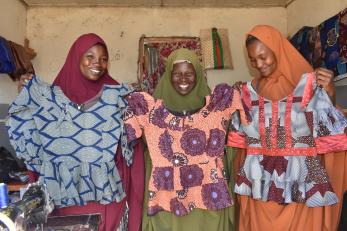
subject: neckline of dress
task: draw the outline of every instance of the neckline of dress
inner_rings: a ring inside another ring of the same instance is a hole
[[[202,111],[206,109],[206,108],[210,102],[210,95],[206,95],[208,96],[205,96],[205,105],[202,107],[196,110],[194,110],[191,112],[186,112],[185,116],[183,112],[176,112],[171,110],[166,107],[162,99],[158,99],[160,100],[160,104],[164,107],[164,109],[168,111],[169,115],[177,117],[186,117],[188,116],[193,117],[197,115],[201,114]]]
[[[292,91],[291,93],[284,97],[278,100],[271,100],[265,97],[260,95],[253,86],[252,84],[252,80],[248,81],[247,83],[248,89],[249,89],[254,92],[257,96],[259,98],[261,98],[265,100],[265,101],[274,102],[274,103],[286,100],[290,95],[294,95],[294,93],[299,86],[300,86],[301,82],[302,80],[303,82],[303,79],[307,77],[307,73],[305,73],[301,76],[300,80]]]
[[[61,95],[64,101],[68,102],[69,106],[70,105],[77,110],[81,112],[84,112],[93,111],[95,106],[99,104],[100,104],[102,100],[104,95],[105,89],[107,85],[104,84],[99,92],[92,98],[85,102],[86,103],[78,104],[76,103],[71,100],[67,97],[59,86],[53,85],[52,84],[53,88],[56,88]],[[85,109],[84,110],[84,105],[89,102],[95,100],[95,102],[89,107]],[[98,97],[97,99],[95,98],[94,97]]]
[[[82,106],[86,103],[80,104],[75,103],[66,96],[63,91],[59,86],[53,84],[49,84],[42,80],[39,76],[35,75],[34,75],[32,80],[31,81],[35,80],[36,84],[40,82],[47,84],[47,85],[53,92],[53,94],[55,89],[60,96],[61,96],[63,103],[64,101],[66,102],[78,111],[83,112],[91,111],[92,107],[93,109],[97,104],[101,103],[101,101],[103,97],[105,91],[104,91],[107,86],[113,86],[111,85],[106,85],[104,84],[101,89],[96,95],[97,96],[99,96],[97,100],[95,100],[95,103],[91,106],[85,110],[79,110],[82,109],[77,107],[84,107]],[[93,98],[85,102],[87,102],[93,100],[94,96]]]

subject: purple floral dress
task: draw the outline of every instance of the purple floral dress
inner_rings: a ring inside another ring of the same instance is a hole
[[[191,115],[183,116],[176,116],[164,107],[162,100],[156,100],[147,93],[133,93],[128,98],[129,106],[125,120],[125,128],[129,143],[144,134],[147,142],[153,166],[149,184],[149,199],[148,214],[153,215],[162,210],[171,212],[178,216],[186,215],[195,208],[214,210],[226,208],[233,204],[226,182],[223,176],[223,165],[222,161],[226,139],[226,132],[231,116],[237,109],[240,113],[242,122],[246,122],[245,115],[239,93],[226,84],[217,86],[211,95],[206,97],[206,105],[199,111]]]

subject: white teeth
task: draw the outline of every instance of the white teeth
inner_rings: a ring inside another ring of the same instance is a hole
[[[182,89],[186,89],[190,86],[188,85],[180,85],[178,86]]]
[[[98,74],[102,71],[99,70],[91,69],[89,70],[95,74]]]

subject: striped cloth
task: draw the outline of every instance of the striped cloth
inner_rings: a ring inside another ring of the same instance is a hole
[[[221,29],[214,28],[210,29],[205,29],[200,31],[200,35],[203,57],[204,69],[228,69],[226,68],[233,69],[232,63],[228,38],[228,31],[225,29]]]

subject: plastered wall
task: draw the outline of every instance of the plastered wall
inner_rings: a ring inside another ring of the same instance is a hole
[[[18,0],[0,0],[0,36],[20,44],[23,44],[26,32],[26,9],[25,5]],[[4,74],[0,74],[0,147],[4,147],[8,150],[14,153],[14,151],[11,146],[9,142],[7,132],[5,128],[4,119],[7,116],[8,104],[13,101],[17,94],[17,84],[10,79],[8,75]]]
[[[225,8],[221,9],[211,8],[194,9],[180,8],[102,8],[70,8],[62,7],[58,8],[36,7],[28,9],[27,20],[27,34],[32,46],[38,54],[33,63],[38,74],[48,82],[52,82],[60,68],[63,64],[69,48],[75,39],[82,33],[93,32],[98,34],[105,39],[110,51],[110,73],[116,80],[124,82],[136,82],[137,75],[138,41],[142,34],[149,36],[199,36],[199,29],[213,27],[228,28],[232,55],[235,70],[208,71],[208,81],[211,86],[221,82],[233,83],[238,80],[247,80],[251,78],[245,57],[245,51],[243,46],[245,33],[250,30],[252,26],[259,23],[270,24],[280,29],[284,34],[287,30],[286,8],[241,9]]]
[[[0,0],[0,36],[23,45],[26,32],[26,9],[25,5],[18,0]],[[16,83],[11,80],[8,76],[4,74],[0,74],[0,104],[7,103],[11,102],[17,94],[17,90]]]
[[[0,20],[0,33],[17,42],[22,43],[25,33],[30,40],[30,45],[34,48],[38,55],[33,61],[37,73],[48,82],[52,82],[54,78],[63,64],[69,48],[73,41],[82,33],[95,32],[105,39],[110,51],[110,73],[116,79],[123,82],[136,82],[137,74],[138,42],[141,35],[152,36],[198,36],[200,28],[221,27],[228,28],[234,69],[218,71],[219,70],[208,71],[208,80],[211,87],[221,82],[233,83],[239,80],[247,80],[251,78],[250,70],[247,65],[247,59],[244,48],[244,34],[256,24],[270,24],[281,30],[285,34],[292,34],[304,25],[315,25],[336,13],[347,6],[347,0],[296,0],[286,8],[213,8],[192,9],[184,8],[123,8],[101,7],[96,8],[60,7],[31,7],[26,11],[25,6],[18,0],[0,0],[2,16],[7,20]],[[8,94],[14,86],[9,78],[0,78],[0,90],[0,101],[9,101],[14,95]]]

